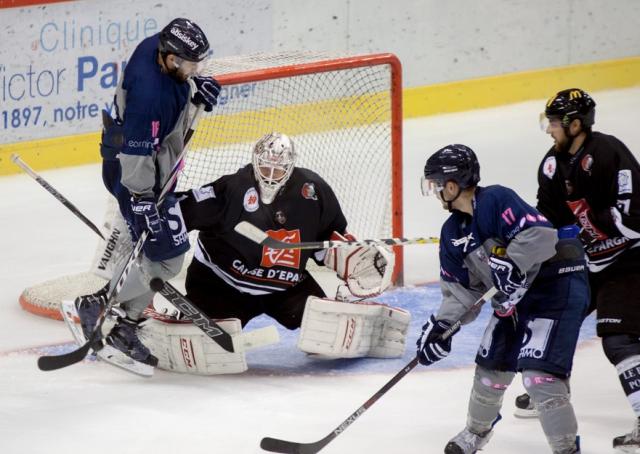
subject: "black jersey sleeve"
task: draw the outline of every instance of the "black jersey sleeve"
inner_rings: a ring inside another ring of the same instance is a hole
[[[227,200],[227,188],[229,176],[223,176],[217,180],[201,187],[187,191],[176,193],[185,222],[188,231],[197,230],[207,230],[211,229],[222,228],[225,215]]]
[[[640,193],[638,189],[640,184],[640,165],[631,152],[622,142],[614,137],[601,134],[594,153],[597,157],[592,168],[592,180],[597,187],[597,191],[604,199],[602,206],[592,207],[594,211],[593,215],[596,226],[610,235],[621,235],[631,238],[640,238]]]
[[[554,227],[558,228],[576,222],[573,214],[566,204],[563,185],[564,181],[559,170],[554,151],[551,149],[544,157],[539,167],[538,172],[537,210],[548,219]]]
[[[320,228],[318,231],[318,240],[328,240],[334,231],[341,233],[346,232],[347,226],[347,221],[343,213],[339,202],[333,190],[322,178],[319,182],[319,186],[321,190],[321,196],[322,210],[320,218]]]

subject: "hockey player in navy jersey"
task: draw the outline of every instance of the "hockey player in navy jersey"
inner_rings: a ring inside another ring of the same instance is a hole
[[[115,94],[115,119],[105,112],[103,116],[104,126],[100,150],[103,160],[103,178],[106,188],[117,199],[122,216],[127,222],[132,237],[135,242],[145,229],[149,232],[138,266],[134,266],[122,289],[115,297],[124,311],[105,340],[107,345],[137,361],[154,366],[158,361],[140,341],[137,334],[137,323],[144,309],[152,298],[149,282],[153,278],[169,279],[178,273],[189,245],[182,216],[171,190],[162,205],[158,207],[158,196],[184,147],[184,138],[195,110],[193,104],[202,104],[205,111],[211,111],[215,104],[220,87],[213,78],[199,76],[209,51],[209,43],[203,31],[189,19],[178,18],[172,21],[159,33],[143,40],[135,49],[123,73]],[[109,285],[116,286],[114,281],[97,293],[77,298],[75,303],[85,337],[94,329],[98,316],[105,306]]]
[[[614,136],[592,131],[595,120],[595,102],[589,94],[577,87],[560,91],[550,98],[541,117],[543,130],[553,138],[554,144],[543,158],[538,171],[538,209],[556,226],[577,225],[587,255],[592,298],[591,310],[597,309],[597,334],[601,337],[605,355],[616,368],[624,391],[637,419],[634,429],[628,434],[616,437],[613,441],[613,447],[630,452],[640,449],[640,192],[640,165],[628,148]]]
[[[511,189],[497,185],[480,187],[480,168],[475,153],[467,146],[455,144],[440,149],[427,160],[422,181],[424,194],[434,193],[451,215],[442,227],[440,247],[441,283],[443,301],[438,311],[429,318],[418,341],[418,358],[422,364],[429,365],[447,356],[451,352],[452,338],[443,341],[440,336],[456,321],[471,322],[476,315],[466,311],[490,287],[495,286],[499,291],[492,301],[494,312],[477,352],[475,376],[469,402],[466,427],[445,446],[446,454],[472,454],[487,444],[498,421],[504,393],[518,371],[522,372],[524,385],[540,412],[540,422],[552,452],[566,454],[580,453],[576,419],[569,397],[569,379],[580,326],[587,308],[588,294],[586,263],[580,243],[575,239],[558,239],[557,231],[537,210],[527,204]]]
[[[324,179],[313,171],[296,166],[297,152],[292,141],[287,135],[275,132],[264,136],[254,145],[250,164],[205,186],[180,194],[180,205],[188,230],[200,230],[194,256],[187,272],[186,283],[187,297],[210,317],[215,319],[236,318],[243,326],[259,314],[267,314],[288,329],[302,328],[297,346],[304,351],[332,357],[355,357],[360,356],[397,357],[402,355],[410,315],[403,311],[371,302],[351,304],[325,297],[325,293],[307,269],[307,262],[310,258],[336,272],[354,296],[364,298],[380,294],[390,285],[395,257],[390,250],[380,245],[335,248],[328,250],[288,249],[272,249],[252,242],[235,231],[234,227],[241,221],[248,221],[280,241],[299,242],[352,238],[347,232],[347,222],[334,192]],[[345,327],[350,330],[349,342],[345,342]]]

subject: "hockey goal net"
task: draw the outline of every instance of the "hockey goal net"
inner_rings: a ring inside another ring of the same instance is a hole
[[[402,147],[401,64],[393,54],[338,57],[324,54],[298,52],[294,53],[260,54],[210,60],[205,74],[215,76],[222,86],[217,107],[201,119],[191,142],[185,165],[179,180],[179,189],[195,188],[234,171],[250,162],[252,145],[261,136],[272,131],[286,132],[294,140],[298,154],[298,166],[309,168],[322,176],[333,187],[347,218],[350,232],[361,238],[402,237]],[[20,304],[28,311],[53,318],[59,318],[58,306],[61,300],[93,292],[104,285],[105,279],[94,274],[95,265],[91,271],[58,278],[27,288],[20,297]],[[94,264],[125,252],[110,250],[108,243],[98,244]],[[113,230],[117,210],[111,203],[112,214],[107,215],[104,227],[107,233]],[[396,283],[402,279],[402,250],[396,249]]]

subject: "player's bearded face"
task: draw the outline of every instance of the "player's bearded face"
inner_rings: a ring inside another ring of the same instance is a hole
[[[565,151],[570,147],[570,142],[562,125],[561,119],[553,117],[548,118],[545,116],[541,116],[541,128],[554,139],[554,147],[557,152]]]
[[[174,55],[170,55],[167,59],[167,74],[179,82],[186,82],[189,78],[201,73],[204,67],[204,62],[194,62],[180,58]]]

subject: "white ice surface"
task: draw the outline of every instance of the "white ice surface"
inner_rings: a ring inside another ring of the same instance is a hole
[[[16,302],[23,287],[60,275],[87,269],[95,247],[94,234],[72,216],[28,176],[19,175],[0,178],[0,346],[0,454],[213,453],[257,453],[262,436],[280,437],[297,441],[316,441],[329,433],[385,383],[393,374],[352,374],[276,376],[264,372],[224,377],[193,377],[158,371],[153,379],[139,378],[103,364],[84,362],[56,372],[40,372],[36,366],[36,354],[27,348],[70,341],[70,335],[62,323],[27,314]],[[418,180],[426,157],[441,146],[454,142],[465,143],[475,149],[481,159],[483,184],[500,183],[515,188],[527,200],[535,204],[536,167],[551,141],[537,129],[537,117],[544,104],[544,100],[505,107],[405,121],[404,150],[405,236],[437,235],[445,213],[439,210],[437,202],[419,197]],[[322,452],[329,453],[441,453],[446,441],[463,427],[473,368],[469,366],[451,370],[420,368],[409,374]],[[584,454],[612,453],[611,439],[629,430],[634,417],[621,391],[614,368],[604,359],[598,339],[583,343],[576,356],[571,392],[580,426]],[[616,135],[637,153],[640,148],[640,89],[594,93],[598,104],[597,129]],[[513,399],[523,388],[517,383],[506,393],[503,417],[492,440],[483,452],[533,454],[549,452],[538,422],[513,418]],[[104,213],[104,196],[98,165],[42,173],[44,177],[98,223]],[[413,246],[407,248],[406,275],[410,284],[432,280],[438,275],[434,246]]]

